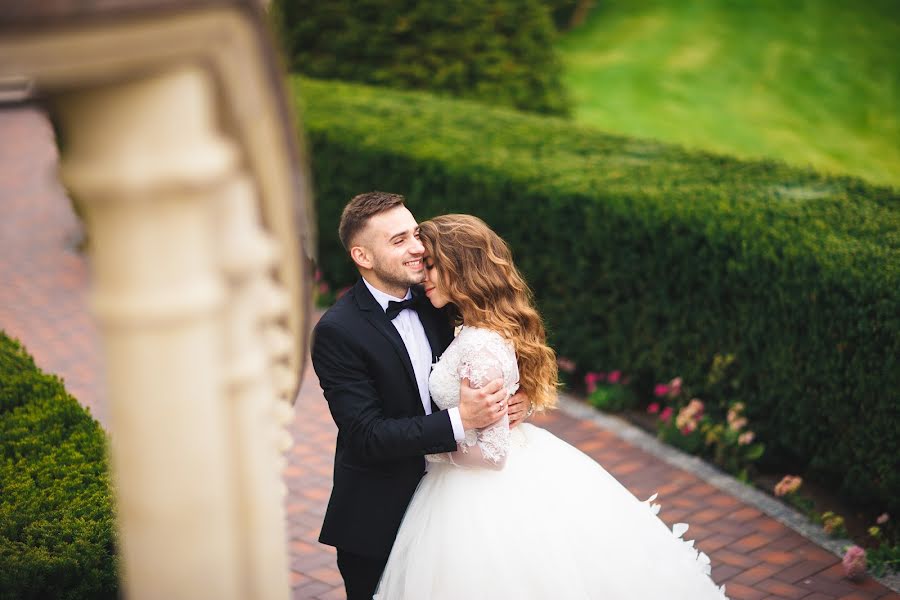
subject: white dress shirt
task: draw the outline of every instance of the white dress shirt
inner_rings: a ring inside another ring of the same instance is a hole
[[[406,348],[415,373],[420,398],[426,415],[430,415],[432,411],[429,389],[429,378],[432,366],[432,358],[433,354],[422,324],[417,313],[413,309],[403,309],[391,322],[399,333]],[[400,302],[413,296],[409,290],[404,298],[396,298],[377,289],[363,278],[363,281],[381,307],[386,311],[390,301]],[[465,440],[465,433],[458,407],[451,407],[448,411],[455,438],[458,442]]]

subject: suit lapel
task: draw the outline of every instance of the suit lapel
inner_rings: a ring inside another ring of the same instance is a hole
[[[416,392],[415,397],[418,410],[424,413],[418,393],[418,385],[408,351],[398,331],[381,307],[369,291],[361,278],[354,287],[354,296],[358,306],[366,318],[373,326],[378,331],[391,343],[402,363],[413,388]]]

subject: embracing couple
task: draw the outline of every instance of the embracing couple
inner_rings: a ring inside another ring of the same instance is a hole
[[[544,430],[522,421],[533,412],[551,408],[556,400],[557,373],[554,352],[547,346],[542,321],[532,303],[530,290],[514,265],[509,248],[484,222],[470,215],[444,215],[418,224],[400,195],[372,191],[353,198],[343,211],[338,235],[362,277],[319,321],[313,334],[312,361],[338,429],[333,487],[319,541],[337,547],[337,560],[349,600],[366,599],[547,598],[625,600],[719,600],[726,597],[709,579],[709,559],[670,531],[647,502],[639,501],[591,458]]]

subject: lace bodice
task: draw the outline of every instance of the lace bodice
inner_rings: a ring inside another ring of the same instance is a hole
[[[472,386],[478,388],[499,377],[503,378],[508,398],[518,390],[519,374],[515,352],[511,343],[492,330],[470,327],[464,327],[448,347],[433,369],[429,379],[429,388],[433,401],[443,410],[459,405],[461,380],[467,378]],[[509,447],[509,419],[505,416],[495,424],[483,429],[466,431],[466,440],[460,443],[458,452],[430,455],[425,458],[431,462],[448,462],[460,466],[475,466],[502,467]]]

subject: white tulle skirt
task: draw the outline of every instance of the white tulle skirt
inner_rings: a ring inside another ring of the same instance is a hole
[[[547,431],[524,423],[514,430],[512,446],[503,470],[465,469],[441,463],[431,464],[406,513],[375,597],[379,600],[504,599],[701,600],[725,598],[724,590],[715,586],[709,576],[709,559],[680,537],[686,527],[676,525],[673,533],[656,515],[653,505],[640,501],[592,459]]]

